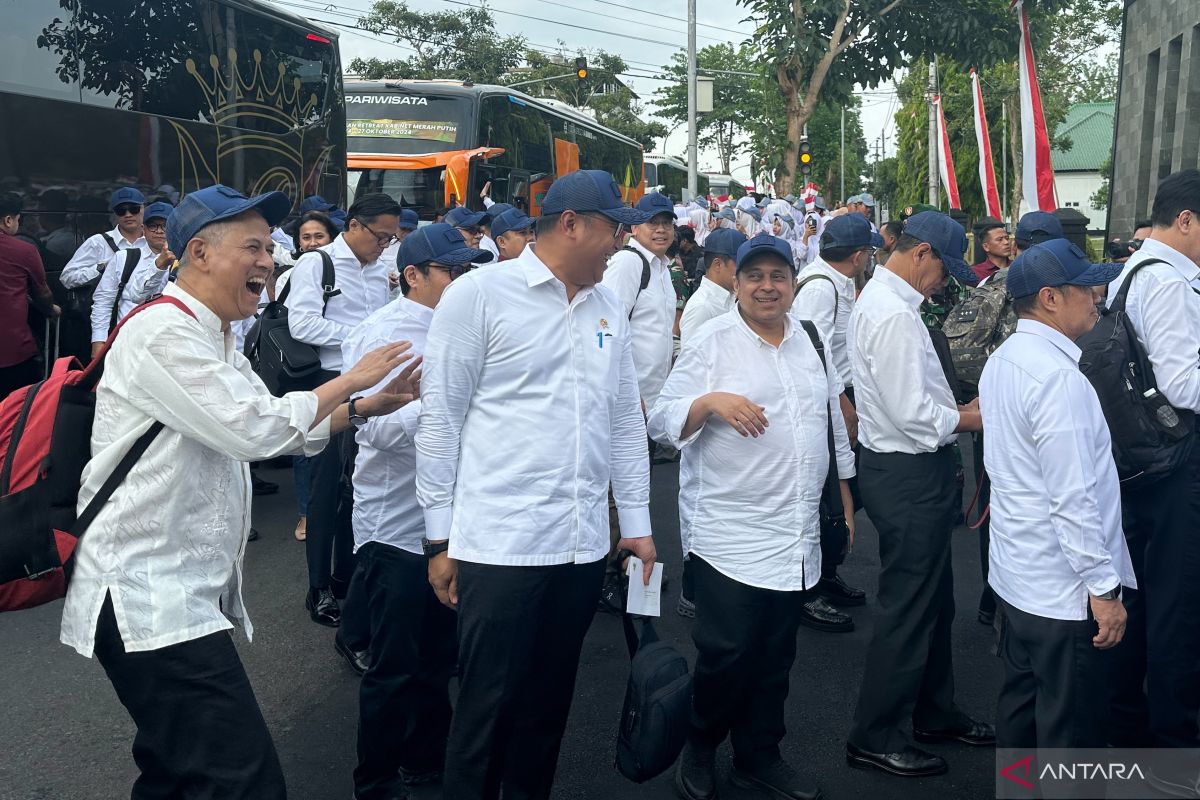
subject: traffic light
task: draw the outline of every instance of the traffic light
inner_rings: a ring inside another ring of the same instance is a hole
[[[806,139],[802,139],[799,148],[799,165],[802,172],[806,178],[810,175],[812,167],[812,152],[810,142]]]
[[[575,60],[575,73],[578,80],[582,83],[588,76],[587,57],[577,57]]]

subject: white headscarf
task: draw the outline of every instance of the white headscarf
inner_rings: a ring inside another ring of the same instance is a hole
[[[689,214],[690,223],[695,232],[696,244],[702,247],[706,240],[709,233],[710,223],[710,215],[708,211],[693,207]]]

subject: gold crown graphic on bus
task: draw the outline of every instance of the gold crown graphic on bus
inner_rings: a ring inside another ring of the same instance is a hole
[[[228,68],[223,70],[217,54],[209,55],[212,78],[211,82],[201,75],[194,59],[188,58],[184,64],[188,73],[194,77],[204,93],[214,123],[225,125],[237,125],[238,118],[250,116],[275,123],[284,132],[312,122],[319,103],[317,94],[309,94],[307,98],[301,98],[302,80],[296,75],[288,76],[288,66],[281,61],[276,61],[274,69],[263,64],[264,56],[258,48],[253,51],[254,68],[248,82],[240,68],[237,50],[227,50]],[[273,79],[267,75],[271,72],[275,73]]]

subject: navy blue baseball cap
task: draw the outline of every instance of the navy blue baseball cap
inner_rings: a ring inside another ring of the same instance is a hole
[[[966,234],[962,226],[947,215],[937,211],[923,211],[908,218],[903,232],[930,245],[940,258],[950,274],[967,286],[975,286],[979,280],[978,276],[970,269],[963,257],[967,246]]]
[[[335,209],[335,204],[329,202],[319,195],[311,195],[303,199],[300,205],[299,212],[302,215],[310,211],[317,211],[327,213]]]
[[[457,228],[461,228],[475,226],[482,224],[487,220],[488,216],[485,212],[474,212],[463,206],[459,206],[450,210],[444,217],[445,222]]]
[[[609,173],[603,170],[578,170],[554,181],[547,192],[541,206],[542,216],[557,214],[570,210],[579,213],[598,213],[619,224],[634,225],[647,223],[652,215],[641,210],[623,205],[619,186]]]
[[[717,212],[713,217],[717,219],[728,220],[732,222],[736,222],[736,216],[733,208],[726,207]]]
[[[772,255],[779,257],[794,270],[795,268],[792,249],[785,240],[765,233],[759,233],[739,246],[736,258],[739,272],[761,257]]]
[[[869,221],[860,214],[845,214],[829,220],[826,224],[820,240],[820,247],[822,251],[829,249],[852,248],[856,249],[868,247],[878,248],[883,246],[882,237],[872,229]]]
[[[719,228],[710,232],[703,246],[706,253],[715,253],[733,260],[737,260],[739,248],[748,240],[742,232],[735,229],[725,228]]]
[[[762,218],[762,213],[759,208],[752,206],[741,210],[746,214],[752,217],[756,221],[761,222]]]
[[[1054,214],[1043,211],[1031,211],[1021,217],[1016,228],[1015,237],[1018,241],[1039,244],[1056,239],[1062,239],[1064,235],[1061,223]]]
[[[409,265],[419,265],[432,261],[449,266],[483,262],[492,258],[492,254],[486,250],[468,247],[461,233],[452,224],[436,223],[423,227],[406,237],[403,241],[397,255],[397,267],[402,270]]]
[[[646,193],[636,204],[635,208],[649,214],[651,218],[660,214],[667,214],[675,219],[674,205],[668,196],[660,193]]]
[[[494,203],[484,210],[487,217],[485,224],[492,225],[493,221],[506,211],[514,208],[514,206],[505,202]]]
[[[109,206],[109,211],[114,211],[119,205],[126,204],[145,205],[145,197],[140,191],[133,187],[125,186],[117,189],[110,195]]]
[[[399,227],[405,230],[414,231],[418,229],[419,225],[419,217],[415,210],[406,208],[401,210],[399,218]]]
[[[517,208],[511,208],[498,216],[492,223],[491,230],[493,238],[498,239],[502,234],[516,230],[526,230],[534,225],[535,220]]]
[[[145,207],[143,216],[144,222],[156,218],[165,220],[169,220],[175,208],[169,203],[160,201],[151,204]]]
[[[1078,246],[1065,239],[1058,238],[1034,245],[1020,255],[1009,268],[1006,279],[1006,286],[1013,299],[1035,295],[1041,288],[1071,285],[1088,287],[1106,285],[1116,278],[1124,267],[1122,263],[1092,263]]]
[[[230,219],[251,210],[258,212],[273,229],[288,215],[292,205],[291,199],[282,192],[273,191],[250,198],[225,185],[218,184],[187,194],[168,219],[167,232],[168,246],[174,254],[181,256],[190,240],[209,224]]]

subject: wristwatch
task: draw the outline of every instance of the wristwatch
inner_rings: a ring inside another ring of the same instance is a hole
[[[1096,595],[1092,595],[1098,599],[1111,601],[1120,598],[1120,584],[1118,586],[1102,594]]]
[[[433,542],[423,537],[421,541],[424,554],[428,559],[436,555],[447,551],[449,546],[448,540]]]
[[[357,401],[363,399],[360,397],[356,397],[349,400],[348,411],[349,420],[356,428],[360,428],[367,423],[367,418],[357,412],[356,407]]]

